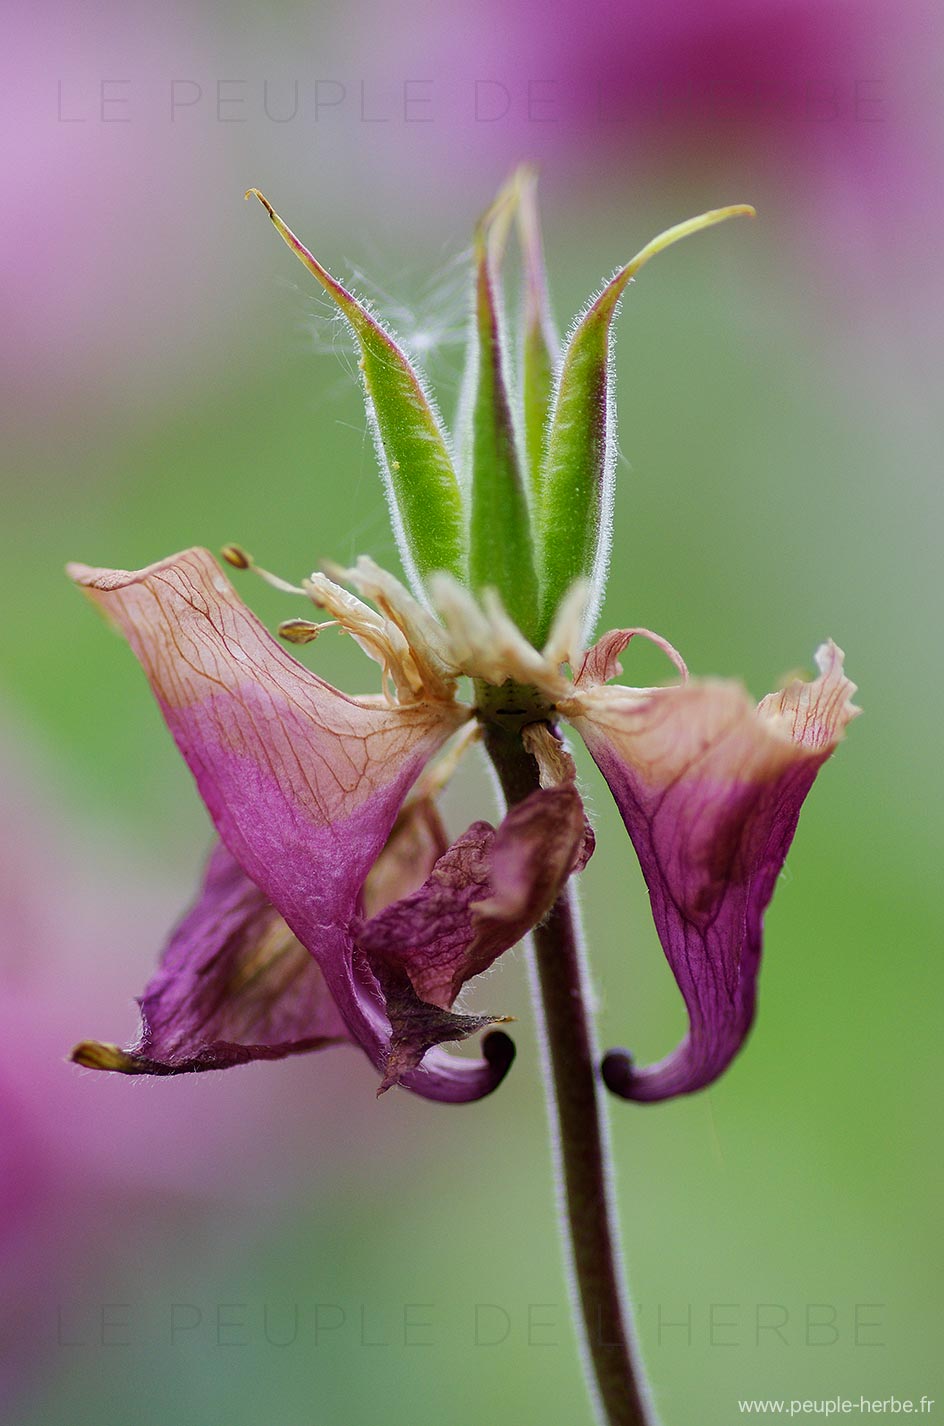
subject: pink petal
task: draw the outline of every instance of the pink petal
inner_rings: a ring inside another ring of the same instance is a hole
[[[378,987],[355,962],[348,928],[369,870],[382,850],[408,790],[427,761],[468,714],[460,706],[442,701],[392,707],[346,697],[301,666],[275,641],[242,602],[207,550],[193,549],[136,573],[71,567],[69,571],[126,636],[144,668],[166,720],[222,838],[233,857],[315,958],[349,1032],[379,1068],[385,1061],[390,1032]],[[438,1058],[430,1059],[409,1083],[428,1097],[458,1100],[478,1097],[496,1084],[494,1064]]]
[[[764,915],[795,831],[801,805],[817,774],[857,710],[851,703],[854,687],[842,672],[842,652],[829,642],[816,653],[821,675],[811,683],[796,682],[756,707],[737,683],[698,681],[679,687],[642,691],[613,687],[588,692],[572,719],[612,790],[645,874],[660,940],[686,1003],[691,1028],[683,1043],[659,1064],[636,1070],[624,1052],[614,1052],[603,1064],[608,1086],[629,1099],[656,1100],[701,1089],[718,1077],[741,1047],[753,1019]]]

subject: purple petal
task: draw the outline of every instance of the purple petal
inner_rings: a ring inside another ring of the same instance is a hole
[[[346,697],[298,664],[246,608],[207,550],[194,549],[135,573],[72,567],[69,572],[125,634],[147,674],[165,718],[229,852],[316,959],[349,1033],[379,1069],[385,1063],[390,1032],[377,984],[355,965],[349,927],[368,873],[384,845],[409,788],[429,758],[468,715],[456,704],[432,701],[406,706],[383,706]],[[408,1082],[425,1096],[455,1101],[479,1097],[497,1084],[495,1064],[435,1058]]]
[[[416,892],[390,905],[355,930],[356,941],[374,965],[390,964],[407,972],[416,992],[427,1002],[448,1009],[454,1001],[464,975],[469,949],[475,938],[472,922],[472,903],[489,895],[488,853],[495,838],[495,830],[488,822],[476,822],[439,858],[426,881]]]
[[[795,831],[801,804],[856,709],[850,704],[854,687],[842,672],[842,652],[829,642],[816,653],[821,676],[811,683],[796,682],[755,707],[739,684],[706,681],[658,690],[598,688],[587,694],[573,720],[612,791],[635,848],[648,886],[655,923],[666,955],[686,1003],[690,1025],[686,1040],[659,1064],[636,1070],[624,1051],[613,1052],[603,1063],[608,1087],[627,1098],[654,1101],[704,1088],[720,1075],[741,1047],[753,1019],[764,915]]]
[[[139,1041],[127,1052],[93,1041],[77,1046],[71,1057],[80,1065],[132,1074],[170,1074],[223,1068],[260,1059],[276,1059],[346,1041],[351,1038],[315,961],[288,928],[284,920],[221,844],[212,853],[199,897],[170,940],[159,969],[141,1000],[142,1031]]]
[[[450,1010],[462,986],[518,941],[547,913],[584,851],[585,827],[582,803],[573,785],[537,791],[511,810],[496,831],[486,822],[477,822],[440,857],[420,889],[355,927],[356,937],[383,989],[394,1034],[383,1087],[393,1082],[432,1045],[447,1039],[461,1039],[496,1019],[452,1014]]]
[[[406,971],[392,962],[377,958],[371,963],[384,993],[386,1011],[391,1023],[392,1032],[382,1080],[378,1090],[378,1095],[404,1080],[420,1063],[430,1050],[446,1042],[459,1041],[503,1021],[508,1017],[457,1014],[422,1000],[416,993]],[[511,1044],[503,1034],[501,1038]]]

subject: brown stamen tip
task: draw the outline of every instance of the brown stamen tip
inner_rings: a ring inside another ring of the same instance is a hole
[[[315,640],[326,625],[316,623],[302,619],[292,619],[281,622],[278,628],[278,636],[288,642],[298,644],[306,644]]]
[[[241,547],[235,544],[228,544],[222,548],[221,553],[222,558],[233,567],[244,570],[251,568],[253,562],[251,556]]]

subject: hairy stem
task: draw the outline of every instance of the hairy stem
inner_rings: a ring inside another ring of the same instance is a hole
[[[628,1307],[623,1297],[620,1254],[613,1204],[605,1110],[596,1073],[596,1051],[591,1023],[576,909],[570,890],[566,888],[547,918],[534,932],[538,1010],[542,1020],[548,1067],[548,1097],[562,1189],[561,1201],[562,1231],[571,1267],[575,1317],[582,1339],[584,1368],[600,1421],[608,1426],[655,1426],[655,1418],[647,1402]],[[537,768],[517,735],[492,726],[486,729],[485,742],[509,804],[520,801],[538,786]]]

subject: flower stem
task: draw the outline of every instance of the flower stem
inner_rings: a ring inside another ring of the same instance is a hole
[[[582,1356],[589,1389],[596,1403],[599,1421],[607,1426],[655,1426],[655,1418],[647,1401],[630,1316],[622,1291],[621,1259],[614,1211],[605,1108],[596,1072],[596,1056],[576,907],[570,890],[566,888],[545,920],[533,933],[538,1009],[543,1022],[549,1103],[559,1176],[562,1181],[561,1226],[572,1272],[573,1308],[583,1346]],[[517,736],[491,726],[486,728],[485,743],[510,806],[538,787],[537,767]]]

